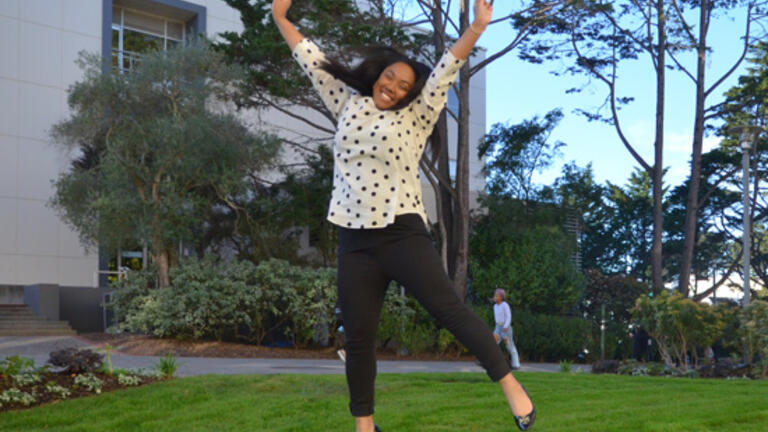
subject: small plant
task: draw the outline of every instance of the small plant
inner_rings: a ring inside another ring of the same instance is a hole
[[[96,371],[102,364],[103,355],[97,353],[93,351],[86,349],[79,350],[75,348],[67,348],[57,351],[51,352],[48,362],[52,365],[65,368],[68,373],[83,373]]]
[[[79,387],[83,387],[100,395],[103,382],[99,378],[95,376],[91,373],[87,373],[76,376],[74,381],[75,385]]]
[[[118,382],[120,385],[129,386],[135,386],[140,384],[141,380],[138,376],[125,374],[118,374]]]
[[[104,352],[105,353],[106,361],[106,368],[104,372],[110,376],[113,376],[113,366],[111,360],[111,350],[114,348],[110,345],[108,344],[99,350]]]
[[[40,375],[36,373],[30,372],[24,372],[16,375],[11,375],[11,378],[20,386],[26,386],[34,384],[40,382],[42,379]]]
[[[34,361],[32,358],[28,358],[17,356],[10,356],[1,361],[0,362],[0,374],[3,375],[13,376],[34,368]]]
[[[158,371],[160,372],[162,377],[166,378],[170,378],[174,376],[178,368],[178,363],[174,355],[168,352],[155,366]]]
[[[71,391],[63,387],[52,381],[46,384],[45,387],[46,392],[54,395],[59,398],[64,399],[71,395]]]
[[[37,401],[36,395],[30,393],[24,392],[16,388],[10,388],[0,393],[0,406],[3,403],[19,403],[25,406],[28,406]]]
[[[563,373],[570,373],[572,369],[573,362],[571,361],[565,360],[561,360],[559,364],[560,364],[560,371]]]

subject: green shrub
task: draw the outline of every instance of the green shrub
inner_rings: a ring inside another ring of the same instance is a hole
[[[666,365],[677,370],[680,374],[685,375],[692,369],[699,368],[699,358],[698,353],[711,345],[722,333],[725,327],[725,323],[717,309],[708,305],[697,303],[690,299],[684,298],[678,293],[669,294],[663,291],[661,295],[651,298],[644,296],[639,298],[633,311],[634,316],[656,341],[658,345],[659,352]]]
[[[171,337],[185,339],[200,339],[213,338],[220,340],[227,336],[260,344],[268,334],[287,337],[295,346],[304,347],[314,339],[318,326],[327,326],[334,321],[333,307],[336,301],[335,269],[295,267],[282,260],[268,260],[256,265],[248,261],[230,262],[219,262],[211,255],[199,260],[185,260],[171,271],[171,286],[161,289],[152,288],[152,278],[138,271],[121,281],[115,293],[112,306],[119,321],[116,329],[152,334],[159,337]],[[280,330],[284,335],[275,335]]]
[[[97,377],[91,373],[86,373],[75,376],[74,385],[80,387],[86,388],[87,390],[96,393],[100,395],[103,384],[102,380]]]
[[[743,345],[747,350],[750,365],[756,366],[756,372],[764,379],[768,374],[768,302],[759,300],[753,300],[746,308],[740,317],[740,324],[738,334]],[[763,359],[755,364],[755,357]]]
[[[177,371],[179,365],[174,355],[168,353],[158,361],[158,362],[155,366],[155,370],[157,371],[159,376],[167,379],[173,377]]]
[[[526,311],[512,311],[512,322],[515,344],[521,357],[529,361],[535,361],[558,362],[563,359],[572,360],[578,359],[584,348],[590,332],[590,321],[574,317],[555,316],[544,314],[537,314]]]

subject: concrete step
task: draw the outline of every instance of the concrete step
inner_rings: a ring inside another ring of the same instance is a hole
[[[77,334],[74,330],[62,328],[56,329],[6,329],[0,328],[0,337],[17,336],[73,336]]]
[[[56,321],[40,321],[38,322],[8,322],[0,323],[0,328],[64,328],[69,328],[68,322]]]
[[[44,320],[46,319],[33,314],[29,315],[24,314],[24,315],[19,314],[17,315],[0,315],[0,321],[26,320]]]
[[[65,336],[76,335],[75,331],[71,329],[68,323],[63,321],[49,321],[45,318],[37,315],[26,305],[0,305],[0,336]]]

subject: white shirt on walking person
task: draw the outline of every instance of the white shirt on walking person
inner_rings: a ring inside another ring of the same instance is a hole
[[[494,304],[493,308],[494,312],[495,323],[500,326],[504,329],[508,329],[511,324],[511,311],[509,306],[507,302],[503,301],[498,304]]]

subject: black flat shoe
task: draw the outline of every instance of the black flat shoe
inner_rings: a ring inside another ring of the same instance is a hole
[[[530,397],[525,387],[521,385],[521,386],[531,402],[532,406],[532,410],[529,414],[522,416],[518,416],[513,414],[517,426],[520,430],[525,431],[530,430],[533,426],[536,416],[536,410]]]
[[[374,427],[374,431],[377,432],[381,432],[381,430],[378,425],[375,424]]]

